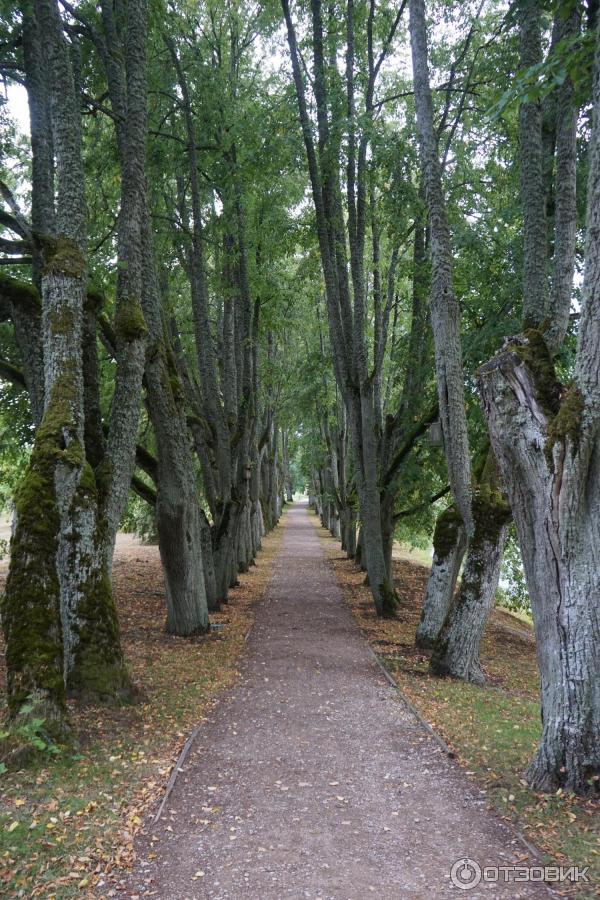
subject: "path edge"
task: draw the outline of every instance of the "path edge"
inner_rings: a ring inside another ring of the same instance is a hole
[[[354,622],[366,646],[369,653],[387,682],[393,687],[398,697],[420,725],[438,745],[448,757],[458,766],[458,756],[424,718],[404,693],[373,648],[363,630],[352,616]],[[518,820],[505,819],[494,806],[492,812],[498,816],[503,825],[511,830],[517,839],[523,846],[539,863],[545,864],[550,856],[528,840],[521,831],[522,823]],[[308,507],[309,518],[315,528],[318,536],[323,542],[330,537],[337,542],[336,538],[323,526],[316,515],[313,521],[314,510]],[[340,582],[333,566],[331,568],[341,593],[344,603],[348,606],[343,587]],[[549,886],[544,884],[550,895],[556,896]],[[329,565],[332,560],[326,551],[325,557]]]

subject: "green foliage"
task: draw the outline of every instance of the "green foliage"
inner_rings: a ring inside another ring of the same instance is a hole
[[[509,86],[490,110],[488,114],[491,121],[502,115],[515,103],[530,103],[542,100],[565,82],[568,76],[573,83],[577,99],[580,105],[589,96],[591,84],[595,41],[595,34],[590,30],[565,38],[558,42],[551,56],[541,62],[518,73],[511,82]]]
[[[0,730],[0,775],[8,771],[16,763],[19,767],[25,757],[34,754],[38,756],[42,755],[59,756],[62,752],[61,747],[55,743],[46,727],[46,718],[39,713],[41,703],[31,695],[21,708],[19,715],[11,721],[5,730]]]
[[[502,563],[500,582],[497,595],[498,601],[501,605],[511,610],[531,615],[531,610],[521,555],[514,525],[511,525]]]
[[[152,544],[157,543],[158,539],[155,513],[153,508],[147,503],[135,494],[130,492],[127,505],[124,512],[121,522],[121,529],[126,533],[131,533],[136,535],[145,543]]]

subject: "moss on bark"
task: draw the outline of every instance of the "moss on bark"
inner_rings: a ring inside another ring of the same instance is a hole
[[[0,272],[0,293],[11,302],[28,306],[38,311],[42,308],[38,292],[34,285],[11,277]]]
[[[553,359],[541,331],[534,328],[524,330],[522,338],[514,341],[509,345],[508,350],[524,362],[532,376],[534,381],[538,402],[548,417],[553,417],[559,411],[561,386],[556,377]]]
[[[86,259],[75,242],[63,236],[54,237],[46,235],[38,238],[42,244],[44,263],[44,275],[61,275],[76,279],[82,279],[86,271]]]
[[[5,592],[2,602],[2,621],[5,634],[9,714],[15,717],[31,695],[38,700],[46,720],[46,728],[55,739],[63,741],[68,731],[63,674],[63,649],[60,613],[60,592],[56,568],[56,554],[60,523],[56,503],[54,477],[56,463],[62,452],[57,442],[55,411],[51,403],[40,427],[26,473],[16,495],[17,528],[11,543],[11,563]]]
[[[572,384],[565,393],[556,416],[549,422],[545,450],[547,459],[551,464],[553,448],[558,443],[565,445],[570,440],[573,452],[577,452],[580,439],[582,419],[584,410],[584,398],[576,384]]]
[[[148,331],[139,299],[134,297],[121,297],[117,304],[117,309],[115,319],[115,329],[118,335],[125,341],[130,342],[141,339],[146,336]]]
[[[548,462],[552,464],[553,447],[558,443],[564,444],[569,440],[575,453],[579,443],[581,424],[584,407],[584,400],[576,384],[571,384],[566,390],[556,376],[553,359],[540,329],[529,329],[524,332],[523,339],[515,342],[508,348],[524,362],[533,377],[537,398],[547,417],[548,422],[545,452]]]
[[[438,516],[434,532],[433,541],[434,551],[439,561],[443,560],[451,553],[455,546],[457,541],[457,531],[462,526],[463,520],[455,506],[451,505]]]
[[[77,608],[76,642],[73,665],[68,678],[68,696],[76,697],[84,702],[108,704],[126,702],[132,698],[133,688],[121,651],[120,632],[110,577],[104,565],[100,564],[97,570],[93,571],[82,586],[82,595]]]

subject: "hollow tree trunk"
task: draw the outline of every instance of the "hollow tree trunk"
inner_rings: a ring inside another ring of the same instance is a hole
[[[474,533],[470,542],[459,590],[452,600],[442,628],[436,640],[430,664],[431,671],[437,676],[450,676],[482,685],[485,680],[479,661],[480,646],[486,624],[494,604],[503,553],[507,538],[510,509],[502,495],[498,479],[493,474],[486,474],[474,493],[473,507]],[[496,464],[490,459],[490,468]]]
[[[431,572],[428,580],[421,618],[416,632],[415,643],[419,648],[428,649],[433,647],[442,627],[452,599],[458,575],[466,547],[466,538],[460,515],[454,506],[450,506],[438,516],[433,539],[434,552]]]

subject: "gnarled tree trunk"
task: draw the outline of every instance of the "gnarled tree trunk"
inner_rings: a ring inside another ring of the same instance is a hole
[[[536,381],[520,353],[524,346],[520,342],[497,356],[480,370],[479,382],[491,438],[515,518],[532,607],[541,680],[542,732],[540,747],[526,774],[534,789],[555,791],[559,786],[583,794],[596,790],[590,779],[600,774],[600,627],[595,600],[600,590],[597,550],[600,540],[600,457],[596,439],[591,446],[584,438],[587,414],[576,387],[563,399],[560,409],[548,407],[543,388]]]

